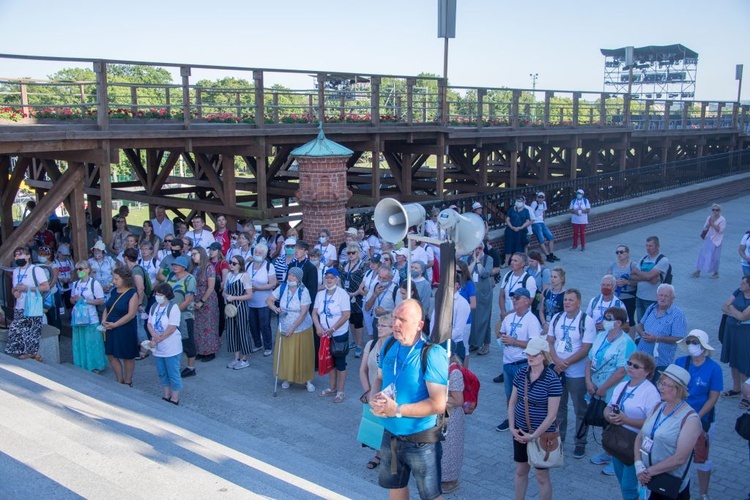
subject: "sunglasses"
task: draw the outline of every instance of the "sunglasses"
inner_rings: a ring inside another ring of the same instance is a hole
[[[637,364],[630,361],[627,361],[627,365],[635,369],[640,369],[645,368],[642,366]]]
[[[355,255],[359,252],[353,251],[347,251],[346,253],[349,255]]]
[[[165,239],[165,241],[164,239],[165,243],[170,243],[174,240],[170,239]]]
[[[614,321],[614,318],[611,316],[605,316],[603,319],[607,321]]]
[[[690,341],[685,341],[685,344],[688,345],[701,345],[700,341],[692,341],[688,340]]]
[[[230,264],[228,265],[237,265],[238,267],[239,263],[238,262],[232,261],[228,263]]]
[[[627,253],[627,251],[623,250],[618,250],[614,253],[619,254],[623,254]]]
[[[84,271],[88,269],[89,268],[80,267],[76,267],[76,270],[79,271]]]
[[[712,209],[712,211],[717,212],[721,211],[718,209]]]

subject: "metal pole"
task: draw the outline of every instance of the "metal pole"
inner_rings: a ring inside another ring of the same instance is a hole
[[[449,38],[445,36],[444,41],[444,61],[443,76],[446,81],[446,85],[447,85],[448,73],[448,62],[449,42]]]
[[[741,98],[742,82],[742,78],[739,78],[738,81],[737,104],[741,103]]]

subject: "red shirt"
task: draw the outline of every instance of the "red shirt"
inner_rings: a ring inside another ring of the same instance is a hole
[[[216,242],[222,243],[222,254],[226,256],[231,244],[231,231],[225,229],[223,233],[219,233],[219,231],[215,231],[213,234]]]

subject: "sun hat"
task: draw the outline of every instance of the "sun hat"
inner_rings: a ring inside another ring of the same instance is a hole
[[[92,250],[95,250],[106,251],[106,247],[104,243],[100,240],[96,242],[92,248]]]
[[[585,194],[584,190],[583,189],[579,189],[575,192],[578,194],[583,194],[581,195]]]
[[[272,232],[276,232],[280,231],[278,224],[274,223],[273,223],[266,225],[266,231]]]
[[[297,242],[296,238],[290,237],[289,237],[285,240],[284,245],[287,246],[295,246]]]
[[[675,364],[671,364],[661,373],[674,381],[680,386],[687,390],[687,388],[691,378],[691,376],[689,372],[683,368]]]
[[[715,349],[709,344],[708,339],[708,335],[705,331],[698,329],[692,329],[684,338],[677,342],[680,347],[683,351],[688,352],[688,347],[685,341],[690,337],[694,337],[698,339],[702,347],[708,351],[714,351]]]
[[[171,264],[172,265],[177,265],[187,269],[189,268],[189,263],[188,259],[185,255],[181,255],[175,259]]]

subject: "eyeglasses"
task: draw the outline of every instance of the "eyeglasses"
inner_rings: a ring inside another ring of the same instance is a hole
[[[607,321],[614,321],[614,318],[611,316],[605,316],[603,319]]]
[[[515,295],[512,298],[513,302],[514,301],[518,300],[525,296]]]
[[[684,342],[686,343],[684,344],[689,345],[701,345],[700,341],[694,340],[696,341],[689,340]]]
[[[710,209],[715,212],[719,212],[721,210],[719,209]]]
[[[660,388],[661,387],[672,389],[676,389],[678,387],[674,384],[668,383],[664,381],[660,380],[659,380],[657,384]]]
[[[76,267],[76,270],[79,271],[83,271],[88,269],[89,268],[81,267]]]
[[[230,264],[228,265],[237,265],[238,267],[239,263],[238,262],[232,261],[228,263]]]
[[[635,369],[640,369],[645,368],[642,366],[637,364],[630,361],[627,361],[627,365]]]
[[[624,254],[628,252],[624,250],[616,250],[615,254]]]
[[[165,239],[165,241],[164,239],[165,243],[169,244],[170,243],[174,240],[170,239]]]

